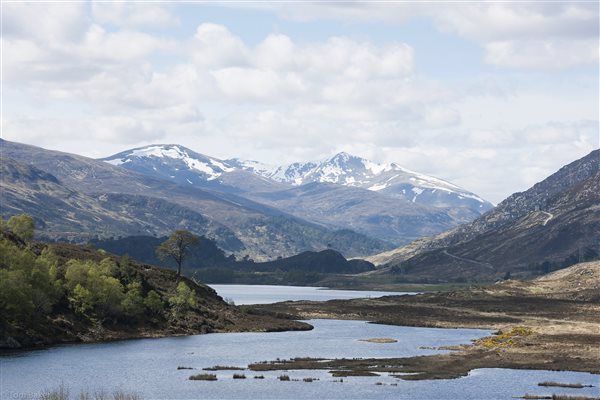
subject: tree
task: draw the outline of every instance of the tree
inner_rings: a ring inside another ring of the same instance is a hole
[[[32,217],[26,214],[22,214],[10,217],[7,222],[7,225],[11,232],[17,236],[21,239],[25,241],[29,241],[33,238],[34,230],[34,221]]]
[[[179,282],[174,295],[169,297],[168,301],[171,306],[173,315],[176,316],[181,316],[186,311],[191,308],[197,307],[197,302],[196,295],[195,291],[191,289],[183,282]]]
[[[150,290],[144,300],[144,304],[147,309],[153,314],[159,314],[163,312],[164,308],[164,304],[161,299],[159,294],[155,290]]]
[[[159,245],[156,251],[157,256],[162,260],[173,259],[177,265],[177,273],[178,279],[181,274],[181,267],[184,260],[193,246],[197,244],[198,240],[197,236],[186,230],[177,230],[172,233],[168,239]]]

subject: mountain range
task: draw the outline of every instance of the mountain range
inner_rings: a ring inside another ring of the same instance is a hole
[[[443,180],[416,173],[394,164],[378,164],[342,152],[326,160],[272,167],[256,162],[237,159],[222,160],[197,153],[180,145],[152,145],[123,152],[98,160],[2,140],[2,215],[6,216],[21,212],[28,212],[38,219],[40,234],[52,240],[63,239],[79,242],[98,237],[140,235],[163,236],[173,230],[182,227],[214,239],[221,248],[240,257],[247,255],[259,262],[304,252],[333,248],[348,257],[373,254],[427,235],[433,235],[474,219],[492,207],[490,203],[471,193]]]
[[[389,248],[389,244],[346,229],[340,230],[330,229],[234,194],[203,189],[137,173],[108,163],[72,154],[1,140],[0,164],[2,169],[0,199],[2,217],[24,212],[32,215],[37,221],[37,232],[42,238],[83,242],[95,237],[112,237],[136,235],[165,236],[175,229],[185,228],[214,239],[221,249],[239,256],[247,255],[258,261],[288,256],[308,250],[320,251],[331,247],[347,255],[363,255]]]
[[[440,179],[413,172],[394,163],[379,164],[345,153],[340,153],[319,162],[294,163],[281,166],[271,166],[255,161],[236,159],[223,160],[201,154],[179,145],[152,145],[125,151],[103,159],[105,162],[143,174],[172,181],[187,186],[234,194],[277,209],[331,229],[350,229],[393,244],[407,243],[416,238],[437,233],[472,220],[494,206],[474,194]]]
[[[586,156],[569,164],[524,192],[514,193],[489,212],[468,223],[433,237],[419,239],[408,245],[368,258],[371,262],[382,265],[378,273],[401,275],[403,280],[419,279],[438,280],[491,280],[509,276],[523,278],[538,275],[582,261],[600,258],[600,150],[594,150]]]

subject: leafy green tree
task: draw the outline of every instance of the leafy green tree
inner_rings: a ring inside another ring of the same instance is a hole
[[[172,259],[177,263],[177,276],[181,276],[181,267],[185,259],[189,253],[192,247],[196,245],[198,241],[198,237],[187,230],[177,230],[171,234],[169,238],[158,246],[156,250],[156,253],[159,258],[163,260]]]
[[[143,314],[145,308],[144,299],[142,295],[142,287],[140,282],[132,282],[127,285],[127,291],[123,300],[122,301],[121,305],[125,314],[132,317],[137,317]]]
[[[72,306],[74,311],[80,314],[85,315],[89,311],[93,309],[94,305],[94,300],[92,292],[78,283],[74,288],[71,295],[68,299]]]
[[[67,264],[65,275],[65,286],[69,294],[69,299],[74,309],[82,309],[94,311],[96,315],[103,317],[116,318],[120,316],[123,311],[122,303],[125,297],[124,288],[120,281],[113,276],[117,267],[112,260],[107,258],[98,263],[93,261],[70,260]],[[81,300],[81,295],[85,294],[85,308]],[[79,297],[74,295],[77,286],[81,287],[78,291]],[[84,292],[81,288],[85,289],[88,292]]]
[[[32,288],[28,281],[24,272],[18,270],[0,269],[0,320],[17,321],[24,323],[31,319],[34,309],[31,293]]]
[[[147,309],[153,314],[159,314],[163,312],[164,308],[164,304],[159,295],[156,291],[150,290],[144,300],[144,304]]]
[[[197,301],[195,292],[191,289],[183,282],[179,282],[179,283],[176,289],[176,293],[168,299],[172,309],[174,315],[180,315],[191,308],[197,307]]]
[[[60,284],[56,278],[56,270],[57,262],[55,257],[49,251],[45,251],[38,257],[28,249],[22,249],[12,242],[4,239],[0,241],[0,283],[0,318],[8,320],[17,320],[21,322],[30,321],[33,317],[50,312],[62,295]]]
[[[7,225],[11,232],[20,238],[25,241],[29,241],[33,238],[34,230],[34,221],[32,217],[26,214],[21,214],[19,215],[13,216],[8,219]]]
[[[48,249],[44,249],[40,255],[36,259],[31,269],[30,275],[30,279],[32,287],[32,299],[35,309],[38,314],[46,314],[50,312],[55,304],[59,301],[63,294],[62,283],[57,279],[58,259],[54,253]]]

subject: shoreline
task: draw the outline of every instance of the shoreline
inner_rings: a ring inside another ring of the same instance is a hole
[[[325,302],[303,301],[247,306],[255,312],[283,314],[296,319],[340,319],[365,320],[375,323],[394,325],[443,328],[472,328],[496,330],[496,334],[478,340],[473,343],[445,348],[453,351],[448,354],[430,355],[392,359],[334,360],[307,359],[253,364],[252,368],[281,369],[327,369],[341,376],[345,373],[355,374],[379,372],[400,373],[400,379],[446,379],[464,376],[471,370],[481,368],[495,368],[559,370],[600,374],[600,299],[593,297],[580,299],[581,291],[565,292],[551,292],[540,290],[540,284],[533,282],[508,281],[497,285],[445,293],[429,293],[410,296],[388,296],[372,299],[330,300]]]

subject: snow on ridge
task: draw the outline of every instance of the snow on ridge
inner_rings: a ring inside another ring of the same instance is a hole
[[[188,150],[176,145],[151,145],[149,146],[133,150],[127,155],[128,160],[124,161],[120,161],[118,165],[131,160],[130,157],[151,157],[167,159],[172,159],[182,161],[191,170],[195,170],[207,175],[207,180],[213,180],[221,176],[223,172],[233,172],[235,168],[225,165],[225,163],[213,158],[204,156],[209,163],[189,155]],[[118,160],[108,160],[106,161],[114,164]]]
[[[104,161],[110,164],[117,166],[119,166],[128,162],[131,162],[131,159],[122,159],[116,158],[118,159],[104,160]]]
[[[392,164],[383,164],[375,163],[365,159],[361,159],[363,165],[364,165],[365,169],[371,171],[374,175],[378,175],[382,173],[383,172],[387,172],[392,170],[393,168]]]
[[[383,183],[385,184],[378,185],[374,185],[368,188],[368,190],[375,191],[379,191],[384,189],[389,186],[388,185],[387,183]]]
[[[244,170],[272,180],[297,186],[312,182],[330,183],[367,189],[371,191],[382,191],[387,188],[394,191],[393,186],[408,184],[415,187],[410,189],[414,195],[413,202],[425,190],[434,192],[438,190],[451,194],[478,201],[482,204],[487,203],[484,199],[456,185],[444,180],[410,170],[395,163],[378,163],[343,152],[317,162],[298,162],[277,166],[262,163],[258,161],[235,158],[225,160],[221,160],[199,154],[178,145],[151,145],[121,153],[116,158],[103,160],[117,166],[131,162],[134,157],[152,157],[177,160],[185,164],[188,169],[198,171],[205,175],[205,179],[209,181],[219,178],[222,174],[239,170]]]
[[[280,167],[268,164],[263,163],[255,160],[247,160],[238,158],[235,158],[224,161],[244,170],[248,171],[253,172],[267,178],[271,177]]]

